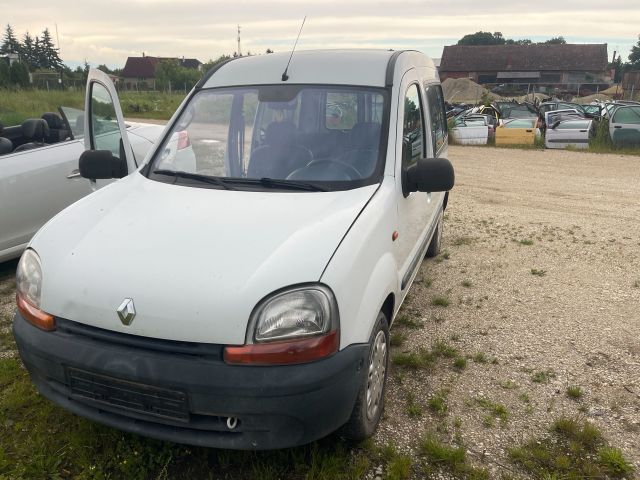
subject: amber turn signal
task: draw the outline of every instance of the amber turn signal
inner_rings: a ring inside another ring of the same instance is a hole
[[[308,363],[328,356],[336,352],[339,346],[339,333],[335,330],[321,336],[287,341],[253,344],[238,346],[227,346],[224,350],[224,361],[229,364],[252,365],[280,365]]]
[[[26,301],[20,294],[16,294],[17,307],[23,318],[33,325],[45,331],[51,331],[55,330],[55,321],[53,316],[46,313],[35,307]]]

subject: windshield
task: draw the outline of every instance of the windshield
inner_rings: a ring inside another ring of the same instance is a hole
[[[383,166],[381,147],[384,113],[386,109],[386,90],[372,88],[292,85],[282,86],[257,86],[204,90],[195,94],[177,121],[148,168],[149,177],[158,181],[221,189],[221,184],[231,185],[235,188],[280,189],[290,185],[321,185],[323,190],[342,190],[377,183],[381,177]],[[196,182],[197,176],[217,178],[216,182]]]

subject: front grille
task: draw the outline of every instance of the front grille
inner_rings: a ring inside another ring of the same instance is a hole
[[[167,340],[128,334],[108,330],[56,317],[56,323],[57,331],[62,334],[120,346],[130,347],[141,350],[145,350],[192,357],[197,357],[209,360],[222,360],[223,345],[214,344]]]
[[[189,411],[186,393],[180,391],[165,389],[147,385],[118,379],[68,367],[66,371],[70,389],[73,396],[77,396],[107,405],[137,413],[156,417],[184,422],[189,422]]]

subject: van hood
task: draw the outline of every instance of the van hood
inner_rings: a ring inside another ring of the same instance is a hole
[[[52,315],[108,330],[163,339],[224,344],[244,344],[249,314],[261,299],[276,290],[295,284],[317,281],[343,237],[376,190],[377,185],[346,191],[328,192],[247,192],[180,186],[150,180],[137,172],[81,200],[62,212],[41,229],[30,244],[42,261],[43,279],[41,308]],[[116,310],[128,298],[133,299],[136,315],[129,327],[122,324]]]

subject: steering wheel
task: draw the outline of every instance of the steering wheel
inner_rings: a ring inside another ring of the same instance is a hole
[[[311,162],[307,165],[307,169],[309,167],[320,165],[325,165],[329,167],[333,165],[339,166],[347,176],[349,176],[351,180],[358,179],[363,177],[359,170],[353,166],[349,164],[339,160],[329,159],[321,159],[319,160],[315,160]]]

